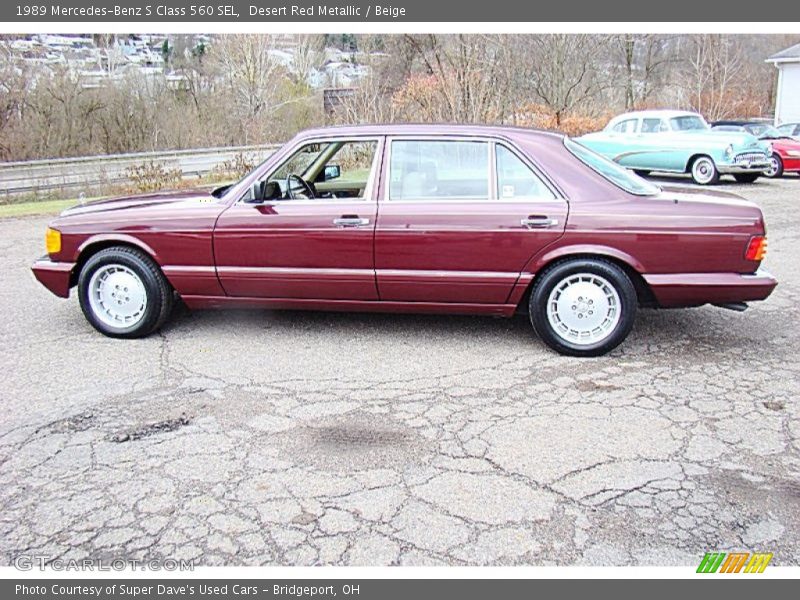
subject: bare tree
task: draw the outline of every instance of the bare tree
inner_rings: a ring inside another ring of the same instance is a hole
[[[313,71],[320,66],[324,60],[324,36],[312,34],[299,34],[297,38],[293,56],[293,75],[298,84],[308,85],[309,80]]]
[[[608,53],[609,38],[605,36],[578,34],[519,35],[514,37],[515,53],[515,63],[519,78],[518,89],[524,95],[531,94],[554,113],[557,126],[561,124],[563,117],[571,111],[598,99],[611,85],[609,76],[610,64]]]
[[[469,35],[442,36],[431,34],[427,35],[405,35],[404,40],[414,58],[421,64],[423,77],[415,81],[426,85],[416,87],[425,92],[416,99],[433,120],[447,120],[461,122],[482,122],[502,120],[505,115],[508,98],[506,94],[497,92],[503,89],[502,77],[506,71],[503,67],[506,49],[499,36]],[[412,92],[407,99],[414,101]]]
[[[242,124],[241,133],[243,137],[242,142],[251,143],[261,116],[275,108],[279,81],[284,75],[281,67],[270,53],[274,48],[272,36],[248,34],[236,36],[219,36],[211,50],[211,58],[215,66],[222,85],[228,92],[226,99],[230,103],[229,109]]]
[[[6,160],[13,157],[15,140],[12,138],[11,131],[15,124],[22,120],[27,102],[27,98],[32,82],[32,75],[29,67],[20,61],[14,59],[10,51],[4,47],[0,47],[0,157]]]
[[[722,118],[732,113],[736,103],[736,88],[741,88],[737,82],[743,67],[740,47],[728,36],[716,34],[704,34],[689,38],[686,56],[686,68],[683,73],[684,87],[688,95],[688,105],[694,110],[703,114],[710,120]]]
[[[611,45],[612,55],[620,62],[622,74],[620,85],[623,89],[625,109],[629,110],[647,101],[660,85],[659,76],[668,66],[676,61],[675,53],[672,49],[670,36],[666,36],[651,34],[622,34],[614,37]]]

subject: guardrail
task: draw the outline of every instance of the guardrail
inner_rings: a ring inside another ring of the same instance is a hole
[[[241,154],[256,162],[260,162],[275,151],[280,145],[267,145],[209,148],[161,152],[147,152],[112,155],[15,162],[0,162],[0,203],[11,201],[15,196],[28,195],[34,196],[45,195],[52,196],[59,191],[73,194],[105,187],[124,185],[131,182],[129,168],[151,163],[159,165],[166,170],[180,170],[183,179],[200,178],[227,161],[234,161]]]

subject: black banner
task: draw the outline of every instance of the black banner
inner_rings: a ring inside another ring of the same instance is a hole
[[[497,598],[502,599],[528,599],[554,597],[588,597],[610,595],[629,597],[665,598],[669,600],[689,594],[722,594],[728,600],[766,594],[788,594],[793,581],[742,576],[726,578],[716,575],[698,575],[697,578],[681,580],[541,580],[521,579],[491,580],[349,579],[266,580],[258,579],[227,580],[143,579],[122,581],[65,579],[61,580],[5,580],[0,583],[0,594],[3,598],[55,600],[87,600],[92,598],[106,600],[180,600],[190,598],[268,600],[324,600],[352,598],[359,600],[413,600],[456,598],[460,600]]]
[[[800,21],[800,2],[782,2],[778,11],[768,10],[740,0],[698,3],[690,0],[673,0],[669,2],[642,2],[638,0],[615,0],[608,2],[565,3],[510,0],[443,2],[434,3],[426,0],[401,0],[312,2],[272,0],[224,0],[212,3],[203,3],[196,0],[167,0],[163,2],[148,0],[122,0],[113,3],[96,0],[11,0],[0,5],[0,20],[14,22],[188,22],[489,22],[635,22],[639,21],[696,22],[766,22],[779,20],[783,24]],[[787,26],[786,31],[800,31],[800,27]]]

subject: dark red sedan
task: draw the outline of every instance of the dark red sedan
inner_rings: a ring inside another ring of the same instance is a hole
[[[542,340],[561,353],[584,356],[601,355],[621,343],[632,328],[637,306],[682,307],[712,303],[736,309],[769,296],[777,281],[758,267],[766,250],[765,225],[760,208],[735,196],[681,188],[660,188],[561,135],[516,128],[436,125],[391,125],[316,129],[304,131],[238,183],[209,193],[168,193],[99,201],[67,210],[50,224],[46,235],[47,255],[33,265],[34,276],[56,295],[66,298],[74,285],[87,321],[105,335],[126,338],[145,336],[161,327],[177,297],[191,308],[244,307],[332,310],[486,314],[508,317],[525,310]]]

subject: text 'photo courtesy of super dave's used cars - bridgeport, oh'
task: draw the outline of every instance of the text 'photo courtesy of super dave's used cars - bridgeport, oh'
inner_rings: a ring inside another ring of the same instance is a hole
[[[178,299],[191,308],[254,307],[288,309],[480,314],[507,317],[526,311],[539,338],[558,352],[578,356],[599,356],[618,346],[631,330],[638,306],[669,308],[712,304],[736,310],[768,297],[778,282],[759,267],[767,247],[764,218],[758,206],[737,196],[698,188],[657,185],[624,168],[678,170],[692,148],[704,148],[712,175],[691,166],[693,178],[707,184],[724,172],[743,177],[768,166],[768,145],[746,132],[673,133],[686,141],[663,155],[632,150],[622,159],[608,160],[625,116],[613,120],[604,132],[574,140],[559,134],[510,127],[425,125],[350,126],[303,131],[237,183],[210,192],[159,193],[91,202],[67,210],[51,222],[46,234],[47,255],[33,264],[34,276],[58,297],[67,298],[74,286],[87,321],[105,335],[126,338],[147,336],[163,324]],[[658,128],[697,116],[660,114]],[[638,128],[651,117],[634,112]],[[667,131],[652,136],[664,140],[674,135]]]

